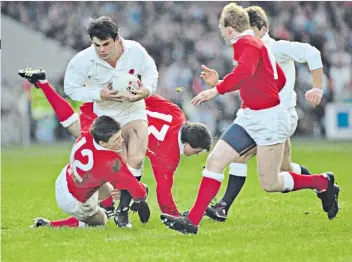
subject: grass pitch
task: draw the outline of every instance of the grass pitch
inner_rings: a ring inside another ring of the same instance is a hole
[[[136,214],[132,215],[133,229],[118,229],[112,220],[103,228],[56,229],[46,228],[30,229],[33,217],[40,216],[50,219],[58,219],[67,217],[56,205],[54,193],[54,183],[59,173],[68,160],[71,144],[51,145],[37,145],[29,149],[13,148],[2,148],[2,261],[85,261],[254,261],[352,261],[352,143],[313,142],[309,143],[293,141],[293,160],[308,167],[311,172],[334,171],[341,190],[339,203],[341,208],[336,219],[330,222],[322,210],[320,200],[309,190],[284,194],[277,193],[271,194],[265,193],[260,187],[254,159],[250,161],[247,180],[243,190],[230,211],[227,223],[215,223],[206,218],[202,221],[198,235],[194,236],[184,235],[166,228],[159,220],[159,211],[155,197],[155,182],[148,162],[142,180],[150,186],[149,202],[151,207],[152,215],[150,222],[144,225],[140,223]],[[201,155],[183,159],[175,177],[174,193],[176,201],[181,211],[187,210],[193,205],[201,177],[201,173],[206,157],[205,153]],[[226,187],[225,181],[218,196],[221,197]]]

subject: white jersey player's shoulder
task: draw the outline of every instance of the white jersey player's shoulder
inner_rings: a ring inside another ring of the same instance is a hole
[[[95,56],[96,58],[96,53],[93,45],[92,45],[87,48],[77,53],[70,61],[71,64],[84,64],[91,60],[94,60]]]
[[[124,45],[128,47],[128,52],[135,53],[146,52],[144,47],[138,42],[133,40],[129,40],[123,39],[123,41]]]

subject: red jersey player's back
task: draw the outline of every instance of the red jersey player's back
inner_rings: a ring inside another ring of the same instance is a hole
[[[148,120],[148,132],[149,136],[148,149],[147,156],[152,150],[152,153],[157,154],[169,152],[176,152],[174,154],[179,156],[180,150],[178,143],[178,137],[181,126],[186,123],[186,117],[183,111],[176,105],[170,101],[158,95],[155,94],[145,100],[146,104],[146,109]]]
[[[178,216],[179,212],[177,207],[173,199],[172,194],[173,177],[180,161],[181,151],[183,151],[183,146],[180,140],[180,131],[182,127],[186,122],[186,117],[181,109],[170,101],[158,95],[153,94],[150,98],[145,99],[148,119],[148,129],[149,137],[147,155],[150,160],[153,171],[153,173],[157,183],[156,191],[158,203],[162,212]]]
[[[117,172],[129,172],[120,155],[116,152],[105,148],[96,143],[90,133],[85,133],[78,138],[73,146],[70,157],[70,163],[67,169],[66,176],[68,188],[71,194],[78,200],[84,203],[94,192],[98,190],[100,186],[107,182],[115,184],[119,178]]]

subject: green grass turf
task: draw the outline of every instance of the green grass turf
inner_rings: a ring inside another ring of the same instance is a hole
[[[166,228],[160,221],[158,208],[155,198],[155,182],[148,162],[143,179],[150,187],[149,201],[152,213],[151,222],[141,225],[136,214],[131,216],[133,225],[131,230],[118,229],[111,220],[105,228],[55,229],[47,228],[29,229],[33,217],[40,216],[52,219],[58,219],[67,217],[56,205],[54,193],[54,182],[59,173],[68,160],[71,144],[51,145],[37,145],[28,150],[14,147],[2,148],[2,261],[190,261],[352,261],[352,143],[304,142],[294,142],[293,157],[294,161],[305,165],[314,172],[334,171],[342,190],[340,196],[340,212],[335,220],[329,221],[314,193],[308,190],[286,194],[277,193],[271,194],[266,193],[260,188],[254,159],[250,160],[247,181],[243,190],[233,206],[226,223],[216,223],[204,218],[197,236],[183,235]],[[193,204],[201,178],[201,173],[206,157],[205,153],[201,155],[183,159],[175,177],[174,194],[179,207],[183,211],[189,209]],[[226,187],[226,180],[218,196],[221,197]]]

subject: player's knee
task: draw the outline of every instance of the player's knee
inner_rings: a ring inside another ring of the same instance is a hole
[[[221,154],[215,153],[214,152],[214,151],[208,155],[206,163],[206,168],[209,170],[216,171],[213,169],[219,169],[219,165],[221,158]]]
[[[261,187],[262,187],[264,191],[269,192],[280,192],[282,191],[280,185],[279,179],[266,179],[261,177],[260,181]]]
[[[283,171],[292,172],[291,164],[289,163],[282,163],[281,168],[280,166],[280,171],[283,172]]]
[[[142,168],[143,163],[144,159],[144,155],[138,154],[137,154],[133,156],[128,156],[127,162],[129,166],[131,166],[133,168],[138,169]]]

